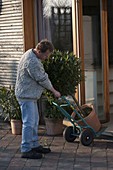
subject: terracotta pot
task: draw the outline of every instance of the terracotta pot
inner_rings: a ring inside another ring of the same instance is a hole
[[[46,131],[48,135],[61,135],[63,132],[63,119],[57,119],[49,118],[45,118]]]
[[[11,126],[12,134],[17,135],[21,135],[22,133],[22,124],[21,120],[19,120],[11,119]]]
[[[92,109],[91,113],[86,117],[84,119],[88,124],[89,125],[97,132],[100,130],[101,126],[101,124],[95,111],[93,105],[87,104],[86,104],[82,106],[82,109],[86,107],[91,107]],[[80,125],[84,125],[83,121],[79,120],[78,123]]]
[[[101,124],[95,111],[93,105],[89,104],[85,104],[85,105],[80,106],[82,107],[82,109],[86,107],[91,107],[92,109],[91,113],[86,117],[83,119],[97,132],[100,130],[101,126]],[[84,126],[85,125],[82,120],[78,120],[78,122],[75,117],[76,115],[76,114],[74,111],[71,115],[72,118],[76,120],[78,125]],[[72,126],[72,124],[69,120],[65,119],[64,118],[63,123],[65,126]]]

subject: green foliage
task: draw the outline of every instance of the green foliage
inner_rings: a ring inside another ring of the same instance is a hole
[[[49,102],[45,103],[48,104],[46,106],[47,110],[45,112],[45,117],[50,118],[63,119],[64,117],[65,116],[61,113],[62,112],[58,110],[56,106],[51,103],[49,99]],[[66,102],[62,100],[58,100],[54,98],[54,103],[55,101],[58,105],[62,104],[66,104]],[[64,106],[65,108],[64,109],[70,114],[71,114],[73,110],[69,107],[71,106]]]
[[[73,55],[73,53],[65,52],[63,52],[55,50],[53,54],[50,56],[48,60],[44,62],[44,67],[49,76],[50,80],[51,80],[53,85],[57,90],[61,91],[63,95],[67,95],[75,92],[76,88],[82,79],[82,77],[81,64],[80,59]]]
[[[46,72],[47,72],[52,83],[55,88],[56,89],[61,92],[61,95],[65,95],[66,96],[70,94],[74,94],[78,85],[83,79],[81,68],[81,63],[80,59],[76,57],[73,53],[66,52],[62,52],[58,50],[55,50],[49,58],[49,59],[44,62],[44,67]],[[55,110],[55,109],[53,105],[52,106],[52,101],[55,101],[55,99],[53,95],[50,91],[46,91],[45,94],[47,98],[48,103],[49,101],[49,106],[47,107],[48,113],[50,110],[50,114],[54,116],[60,118],[58,117],[62,114],[60,112],[59,114],[57,110]],[[52,109],[54,112],[56,113],[52,113]]]
[[[61,113],[55,106],[51,105],[47,105],[47,110],[45,112],[45,117],[50,118],[63,119],[63,115]]]
[[[17,100],[14,92],[14,88],[10,88],[2,87],[0,89],[0,105],[2,108],[2,112],[1,114],[3,118],[4,116],[4,120],[19,119],[20,121],[21,117],[21,111]]]

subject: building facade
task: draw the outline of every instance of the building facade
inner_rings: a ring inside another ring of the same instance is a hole
[[[113,58],[112,42],[113,12],[113,0],[97,0],[93,1],[89,0],[26,0],[0,0],[0,86],[7,85],[15,85],[17,65],[21,56],[27,49],[35,47],[35,46],[39,40],[46,38],[52,41],[56,49],[72,51],[79,57],[81,57],[82,63],[82,67],[85,77],[85,82],[82,82],[79,88],[79,93],[78,93],[81,104],[88,102],[93,103],[100,119],[103,123],[110,120],[110,114],[113,114],[113,64],[112,66]]]

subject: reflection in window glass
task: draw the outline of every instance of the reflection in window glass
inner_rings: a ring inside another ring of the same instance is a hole
[[[57,1],[54,0],[50,2],[46,0],[44,0],[43,3],[43,22],[44,38],[47,38],[52,41],[53,44],[55,48],[60,50],[63,51],[72,51],[73,44],[72,35],[72,11],[71,2],[70,0],[64,1],[66,0],[59,1],[61,0]]]

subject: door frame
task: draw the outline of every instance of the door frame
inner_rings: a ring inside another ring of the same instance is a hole
[[[103,81],[103,87],[104,91],[103,98],[104,99],[103,103],[105,119],[102,123],[107,122],[110,120],[109,107],[109,69],[108,52],[108,32],[107,9],[107,0],[100,0],[100,16],[101,24],[100,22],[101,28],[101,43],[102,61]],[[73,26],[72,24],[73,30],[73,50],[75,55],[78,55],[78,57],[81,57],[82,63],[81,68],[82,66],[83,73],[85,76],[84,67],[84,41],[83,24],[83,14],[82,10],[83,4],[82,5],[83,0],[77,0],[79,1],[73,0],[72,1],[72,20]],[[84,104],[85,102],[85,82],[82,82],[80,86],[80,98],[81,104]],[[77,45],[79,42],[79,46],[77,49]],[[79,32],[76,31],[79,30]],[[77,21],[78,19],[78,23]]]
[[[34,0],[22,0],[22,14],[23,24],[23,28],[24,42],[23,41],[24,45],[24,52],[29,49],[35,47],[35,27],[34,12]]]

